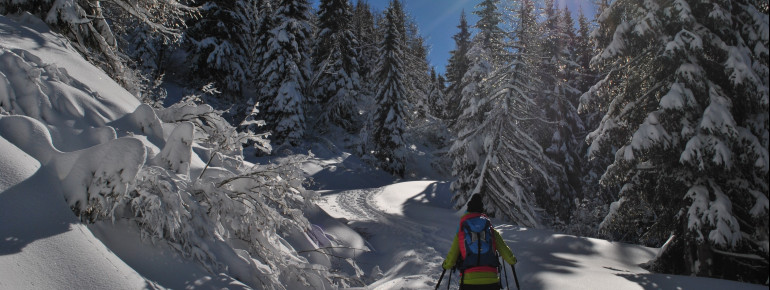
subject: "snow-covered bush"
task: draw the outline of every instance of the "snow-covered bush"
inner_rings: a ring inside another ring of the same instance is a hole
[[[195,126],[195,133],[196,139],[203,147],[208,148],[206,156],[207,164],[214,162],[215,166],[222,162],[229,162],[231,166],[239,167],[243,159],[243,144],[250,144],[268,154],[271,149],[270,142],[267,138],[270,133],[255,133],[248,129],[244,132],[237,131],[222,117],[223,111],[215,110],[212,106],[205,104],[197,105],[203,101],[200,95],[193,94],[186,97],[180,102],[158,111],[158,117],[165,123],[193,122]],[[252,120],[257,112],[254,108],[242,125],[256,124],[258,128],[265,123],[260,120]],[[203,88],[204,94],[215,94],[219,92],[209,84]]]
[[[323,276],[319,271],[296,270],[300,268],[308,268],[307,261],[293,253],[293,247],[281,236],[304,232],[311,227],[302,212],[317,195],[303,188],[304,176],[298,165],[305,160],[303,156],[292,156],[268,165],[252,165],[244,162],[241,148],[245,142],[250,141],[269,151],[269,144],[264,135],[237,131],[209,105],[198,105],[194,95],[179,103],[157,112],[165,127],[175,127],[167,138],[164,148],[151,160],[152,166],[145,166],[140,170],[132,188],[123,200],[127,208],[122,217],[134,220],[140,225],[143,236],[158,240],[166,240],[181,252],[205,265],[212,271],[228,271],[228,267],[244,263],[241,256],[212,247],[212,242],[247,251],[249,266],[230,273],[236,278],[250,285],[262,285],[268,288],[279,288],[293,279],[299,279],[301,286],[317,285]],[[189,163],[193,145],[197,146],[207,159],[206,165],[199,173],[180,169],[179,164]],[[191,140],[193,129],[194,124],[195,143]]]
[[[245,162],[242,149],[245,142],[269,152],[270,146],[265,134],[238,131],[223,118],[220,111],[200,102],[200,96],[193,95],[168,108],[158,109],[139,103],[115,83],[103,81],[107,76],[82,61],[64,70],[22,49],[7,49],[2,42],[0,51],[0,135],[39,161],[43,168],[40,174],[49,174],[61,183],[60,189],[67,204],[84,222],[107,222],[118,219],[136,223],[143,237],[158,243],[168,244],[182,255],[200,263],[215,275],[228,275],[254,288],[276,289],[329,288],[333,284],[349,285],[346,279],[356,280],[340,273],[329,274],[329,263],[311,263],[297,251],[317,248],[305,234],[312,228],[302,212],[313,205],[316,194],[303,188],[304,175],[299,166],[306,156],[291,156],[262,165]],[[99,76],[100,81],[93,81],[87,76]],[[64,57],[78,58],[78,54],[70,53]],[[263,123],[257,120],[252,120],[255,126]]]

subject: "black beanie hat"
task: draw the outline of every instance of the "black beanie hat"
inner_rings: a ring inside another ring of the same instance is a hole
[[[480,194],[474,194],[471,198],[469,202],[467,204],[467,212],[483,213],[484,209],[482,199]]]

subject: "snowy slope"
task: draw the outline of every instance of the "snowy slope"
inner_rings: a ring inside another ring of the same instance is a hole
[[[447,201],[451,196],[446,183],[434,181],[413,181],[398,183],[380,188],[353,190],[326,194],[320,205],[332,216],[343,220],[369,240],[372,250],[358,257],[359,264],[379,268],[383,273],[368,286],[374,289],[424,289],[434,287],[441,273],[441,263],[448,250],[459,220],[460,212],[453,211]],[[649,273],[638,265],[655,257],[658,249],[594,239],[563,235],[546,230],[534,230],[494,221],[495,226],[515,253],[519,262],[516,266],[517,275],[522,289],[751,289],[768,289],[764,286],[715,279]],[[511,289],[515,288],[512,274],[509,269],[507,275]],[[458,275],[452,278],[452,288],[457,290]],[[441,284],[446,286],[448,274]]]
[[[40,171],[40,163],[0,136],[0,167],[3,173],[0,183],[0,253],[0,289],[134,289],[152,287],[152,283],[146,280],[107,248],[74,216],[62,197],[62,193],[59,188],[51,187],[50,175]]]
[[[104,172],[110,169],[120,169],[122,161],[131,161],[131,143],[139,143],[136,139],[115,139],[117,132],[103,125],[136,110],[139,105],[137,99],[84,59],[62,37],[51,33],[43,21],[28,15],[0,18],[0,110],[30,117],[0,115],[0,230],[0,289],[131,289],[198,286],[221,287],[243,285],[226,276],[214,277],[198,264],[180,257],[172,249],[140,240],[137,229],[128,230],[124,224],[99,223],[86,226],[74,215],[64,197],[72,194],[67,188],[79,188],[81,185],[65,182],[83,180],[76,175],[89,170]]]
[[[83,60],[82,56],[71,46],[67,40],[58,35],[51,34],[47,25],[39,19],[29,14],[24,14],[13,19],[6,17],[0,17],[0,36],[2,49],[19,54],[22,59],[26,58],[30,63],[42,65],[40,73],[44,78],[56,83],[35,88],[27,88],[26,92],[34,94],[46,94],[57,91],[63,98],[53,98],[54,106],[69,106],[68,111],[80,117],[86,117],[91,121],[98,121],[96,117],[100,117],[104,120],[113,120],[118,117],[133,111],[139,105],[139,101],[105,74],[102,70]],[[2,67],[7,68],[19,65],[19,59],[11,58],[9,54],[2,59]],[[0,96],[9,92],[6,84],[0,83]],[[78,101],[70,104],[63,103],[69,99]],[[81,116],[83,114],[95,114],[99,116]],[[38,108],[39,112],[44,115],[43,108]],[[35,109],[28,106],[24,108]]]
[[[198,261],[180,255],[180,247],[152,239],[152,235],[125,220],[109,221],[86,225],[73,214],[71,208],[87,211],[93,202],[109,204],[107,197],[124,192],[144,164],[156,173],[165,173],[159,166],[168,165],[175,173],[198,176],[206,164],[198,156],[207,150],[195,144],[200,153],[192,154],[191,123],[174,124],[161,122],[151,108],[143,105],[100,70],[89,63],[71,47],[66,39],[50,31],[41,20],[26,14],[14,16],[0,16],[0,289],[92,289],[193,288],[248,288],[243,282],[281,289],[279,278],[296,280],[312,278],[316,270],[296,276],[297,270],[268,268],[216,238],[200,239],[190,248],[201,256],[206,255],[225,265],[205,267]],[[275,256],[298,257],[284,240],[276,236],[265,241],[279,244]],[[147,204],[157,207],[173,203],[150,195]],[[208,175],[231,173],[221,168],[209,168]],[[163,215],[173,223],[174,211]],[[294,266],[303,266],[304,260],[292,261]],[[142,216],[151,215],[150,207]],[[215,232],[213,228],[200,230]]]
[[[19,141],[32,134],[28,131],[13,132],[13,128],[3,127],[0,136],[0,217],[0,289],[74,289],[97,288],[133,289],[153,287],[153,283],[145,279],[102,244],[72,213],[65,201],[61,188],[50,185],[55,184],[52,173],[42,169],[39,161],[24,151],[44,151],[33,148],[19,148],[6,139],[10,137]],[[56,120],[77,122],[77,118],[83,119],[85,110],[105,113],[94,117],[93,121],[102,122],[117,114],[131,110],[138,105],[134,98],[116,102],[86,101],[76,104],[66,101],[84,97],[76,87],[84,88],[83,83],[90,83],[106,91],[115,90],[119,94],[125,90],[98,83],[98,78],[106,78],[104,74],[90,66],[69,60],[82,58],[72,50],[54,44],[62,41],[49,34],[30,33],[26,30],[38,29],[47,32],[47,27],[34,18],[23,18],[19,20],[28,23],[29,27],[21,26],[5,17],[0,17],[0,36],[3,40],[0,45],[0,71],[4,78],[0,78],[0,102],[8,103],[12,98],[8,94],[44,94],[56,91],[61,95],[70,94],[53,100],[62,101],[55,104],[25,103],[21,102],[11,105],[30,115]],[[44,59],[65,61],[57,63],[81,78],[66,78],[68,74],[52,66],[33,71],[51,77],[60,77],[56,83],[46,83],[61,86],[55,90],[41,83],[23,86],[24,78],[33,79],[37,76],[21,67],[44,63]],[[55,114],[51,107],[68,108],[65,114]],[[21,47],[34,47],[34,50],[22,50]]]

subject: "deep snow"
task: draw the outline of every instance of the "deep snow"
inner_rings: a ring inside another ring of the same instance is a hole
[[[32,126],[23,131],[18,124],[33,124],[24,117],[0,115],[0,252],[0,289],[103,289],[184,288],[192,289],[247,288],[245,284],[224,273],[211,273],[193,261],[180,256],[166,244],[141,238],[137,227],[122,220],[85,225],[73,214],[63,196],[75,194],[59,186],[62,176],[72,171],[44,164],[57,159],[61,166],[92,170],[104,160],[95,158],[80,162],[72,161],[88,155],[84,150],[114,139],[115,132],[90,132],[89,128],[115,121],[134,111],[140,104],[98,69],[87,63],[60,36],[49,32],[43,23],[28,16],[11,18],[0,15],[0,106],[9,106],[8,99],[28,100],[17,93],[23,91],[40,98],[44,102],[15,104],[18,111],[49,122],[44,126]],[[294,249],[307,259],[346,273],[358,273],[368,289],[426,289],[434,286],[441,272],[440,265],[449,247],[461,213],[452,209],[447,181],[430,180],[395,180],[382,172],[371,169],[355,157],[328,144],[314,144],[316,157],[306,162],[304,169],[320,193],[319,206],[304,213],[313,225],[304,233],[289,233],[303,236],[322,249]],[[648,273],[638,265],[656,256],[658,249],[559,234],[546,230],[533,230],[495,221],[495,225],[519,259],[516,269],[522,289],[768,289],[764,286],[713,279]],[[147,144],[161,142],[151,140],[177,134],[182,140],[190,134],[147,125],[163,132],[146,133]],[[201,160],[195,158],[177,170],[200,172]],[[110,146],[118,156],[133,145]],[[33,136],[38,131],[48,131],[50,140]],[[171,150],[156,156],[171,156],[180,150]],[[60,128],[79,128],[83,131],[62,132]],[[509,285],[514,286],[512,273],[507,273]],[[458,279],[455,275],[451,280],[455,290]],[[448,274],[441,285],[447,285]],[[352,257],[353,263],[343,257]]]

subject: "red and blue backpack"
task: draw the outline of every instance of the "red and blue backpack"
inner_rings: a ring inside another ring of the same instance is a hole
[[[495,239],[492,232],[493,228],[490,220],[486,215],[479,213],[471,213],[464,216],[461,220],[458,235],[459,246],[462,260],[457,267],[463,272],[497,272],[499,263],[496,251]]]

